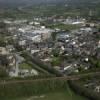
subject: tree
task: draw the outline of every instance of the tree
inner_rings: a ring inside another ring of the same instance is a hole
[[[7,67],[9,64],[9,62],[6,56],[7,55],[0,55],[0,57],[1,65]]]
[[[0,78],[4,78],[8,76],[8,75],[5,69],[0,67]]]
[[[56,48],[56,50],[55,48],[52,52],[54,56],[54,57],[58,57],[60,52],[60,50]]]
[[[100,61],[97,61],[96,66],[96,67],[100,67]]]
[[[6,24],[4,22],[0,22],[0,28],[2,29],[6,28]]]

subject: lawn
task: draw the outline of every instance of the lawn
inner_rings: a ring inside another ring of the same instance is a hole
[[[23,62],[25,63],[21,63],[19,67],[21,69],[32,69],[32,66],[27,63]]]

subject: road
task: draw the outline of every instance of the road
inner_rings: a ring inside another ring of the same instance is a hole
[[[93,72],[89,73],[78,75],[67,76],[63,77],[59,77],[47,78],[40,79],[30,80],[15,80],[11,81],[7,80],[9,81],[2,80],[0,83],[0,85],[13,84],[19,83],[23,83],[27,82],[30,83],[34,82],[45,81],[58,80],[77,80],[84,77],[89,76],[93,76],[100,75],[100,72]]]

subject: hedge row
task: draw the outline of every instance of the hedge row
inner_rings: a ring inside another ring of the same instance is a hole
[[[41,74],[39,75],[32,76],[22,77],[14,77],[16,78],[12,77],[5,77],[7,78],[3,77],[5,78],[0,78],[0,82],[3,81],[15,81],[19,80],[17,81],[22,80],[33,80],[40,79],[53,78],[56,76],[54,75],[47,75]]]
[[[79,81],[68,81],[70,87],[77,93],[90,99],[91,100],[100,100],[100,95],[99,94],[87,89],[79,83],[77,82]]]

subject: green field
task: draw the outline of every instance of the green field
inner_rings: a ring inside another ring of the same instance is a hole
[[[63,92],[57,92],[55,93],[51,93],[45,94],[38,96],[40,95],[34,96],[33,96],[25,98],[11,99],[8,100],[89,100],[85,98],[80,96],[73,93]]]
[[[44,94],[34,96],[28,97],[18,98],[14,99],[16,98],[12,99],[6,99],[9,100],[89,100],[84,97],[80,96],[77,94],[76,94],[68,87],[69,88],[65,91],[56,92]]]
[[[11,96],[13,95],[9,96],[6,96],[6,93],[5,95],[2,99],[2,97],[0,97],[0,100],[90,100],[86,98],[77,94],[70,88],[68,84],[65,86],[68,86],[64,89],[53,91],[52,90],[47,92],[43,92],[45,89],[42,91],[40,88],[41,93],[33,94],[35,93],[30,94],[30,97],[28,93],[28,95],[25,93],[25,95],[21,96],[23,95],[19,96]],[[27,91],[27,88],[26,91],[23,92],[28,92]],[[45,86],[44,88],[46,88]]]

